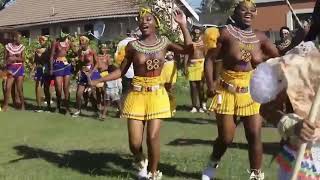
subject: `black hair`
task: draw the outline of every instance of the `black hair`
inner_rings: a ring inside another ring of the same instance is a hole
[[[279,33],[280,33],[280,37],[283,38],[282,31],[285,30],[289,30],[287,31],[291,32],[289,28],[290,27],[284,26],[282,28],[281,26]]]

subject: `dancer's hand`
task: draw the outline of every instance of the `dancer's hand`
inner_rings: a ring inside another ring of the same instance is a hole
[[[207,95],[209,98],[213,98],[216,94],[216,82],[214,82],[213,85],[213,87],[209,88],[207,91]]]
[[[182,25],[185,26],[187,25],[187,20],[186,16],[183,12],[182,10],[178,9],[174,12],[174,19],[181,27]]]
[[[100,82],[96,80],[92,80],[94,81],[89,81],[90,86],[94,86],[94,87]]]
[[[320,132],[319,134],[320,123],[312,123],[308,120],[304,120],[299,122],[295,125],[295,133],[302,141],[306,142],[310,142],[314,141],[319,138]]]

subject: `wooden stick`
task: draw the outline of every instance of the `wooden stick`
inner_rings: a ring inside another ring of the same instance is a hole
[[[291,180],[297,180],[298,174],[300,169],[301,163],[304,157],[305,150],[307,146],[307,143],[304,143],[300,146],[298,155],[296,159],[296,163],[295,166]],[[309,120],[312,124],[313,123],[316,121],[317,116],[320,106],[320,85],[315,96],[315,99],[312,105],[311,110],[309,116]]]
[[[293,8],[290,2],[288,1],[290,0],[285,0],[285,1],[287,4],[290,10],[294,16],[300,27],[301,28],[303,29],[304,28],[300,20],[297,16],[296,13],[295,13]]]

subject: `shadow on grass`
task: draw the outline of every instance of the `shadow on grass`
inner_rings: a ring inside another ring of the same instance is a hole
[[[200,118],[185,118],[173,117],[173,118],[166,120],[169,122],[175,122],[189,124],[199,124],[197,125],[206,124],[216,124],[216,121],[215,120]]]
[[[186,105],[177,105],[176,110],[179,111],[190,111],[191,109],[191,107]]]
[[[201,145],[205,145],[212,146],[214,143],[214,141],[210,140],[192,139],[176,139],[167,144],[167,145],[174,146],[188,146]],[[280,151],[280,147],[281,149],[280,143],[276,142],[272,143],[263,143],[263,146],[264,154],[274,155],[274,156],[278,154]],[[229,148],[241,149],[248,150],[248,144],[246,143],[239,143],[235,142],[230,145]]]
[[[115,177],[132,178],[136,178],[135,173],[132,169],[133,169],[131,160],[130,155],[126,154],[104,153],[92,153],[87,151],[81,150],[72,150],[65,153],[59,153],[46,150],[40,148],[36,148],[23,145],[13,147],[22,158],[15,159],[8,162],[9,164],[16,163],[23,160],[38,159],[42,159],[60,168],[70,168],[79,172],[83,174],[88,174],[92,176],[96,176],[97,175],[102,176]],[[162,163],[159,164],[160,168],[164,175],[172,177],[180,177],[184,179],[198,179],[201,173],[190,173],[184,172],[177,170],[175,166]]]

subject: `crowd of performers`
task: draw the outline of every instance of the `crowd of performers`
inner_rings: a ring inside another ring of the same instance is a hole
[[[237,117],[243,122],[245,133],[248,143],[248,150],[250,166],[249,175],[250,180],[264,180],[264,173],[262,172],[263,150],[261,139],[262,115],[266,117],[275,114],[272,118],[281,130],[281,134],[285,137],[282,143],[285,147],[284,156],[278,158],[280,166],[279,179],[284,180],[289,179],[293,169],[298,143],[292,144],[292,139],[308,142],[314,141],[320,136],[316,133],[320,126],[301,119],[294,115],[285,115],[289,113],[295,113],[285,93],[277,103],[277,110],[267,104],[260,104],[253,99],[250,93],[250,80],[257,66],[271,58],[280,57],[303,41],[309,41],[314,40],[319,31],[319,10],[320,4],[317,0],[313,16],[313,20],[310,27],[300,28],[293,37],[287,28],[281,28],[281,41],[276,44],[272,43],[264,33],[252,30],[252,21],[257,13],[255,3],[251,0],[244,0],[236,3],[233,15],[229,19],[226,26],[219,28],[208,28],[202,37],[200,28],[194,28],[192,32],[193,39],[188,31],[186,18],[182,11],[176,10],[174,17],[181,29],[184,37],[184,45],[175,44],[164,36],[159,36],[157,30],[160,25],[158,15],[150,8],[141,8],[138,19],[139,27],[142,34],[138,37],[130,37],[119,43],[114,62],[108,52],[107,45],[101,45],[100,52],[96,53],[89,45],[89,39],[85,36],[80,36],[79,47],[76,51],[79,63],[75,69],[78,73],[78,83],[76,97],[77,105],[76,112],[71,112],[69,105],[70,95],[70,79],[73,69],[66,57],[69,50],[75,47],[69,40],[67,35],[62,34],[60,39],[53,42],[49,49],[46,45],[47,37],[41,36],[39,40],[40,46],[35,53],[35,71],[36,89],[38,110],[41,111],[41,85],[43,84],[47,107],[51,108],[50,88],[53,80],[55,85],[57,109],[61,111],[62,104],[74,117],[81,116],[82,100],[94,99],[101,119],[105,118],[106,112],[105,104],[115,100],[118,107],[120,116],[128,119],[128,126],[129,146],[134,157],[138,179],[149,179],[156,180],[161,179],[162,174],[158,167],[160,156],[160,135],[161,119],[173,117],[175,110],[174,85],[176,81],[177,72],[176,56],[184,54],[186,58],[184,65],[185,74],[190,82],[190,86],[192,97],[192,107],[191,112],[203,112],[207,110],[206,100],[203,90],[204,74],[208,90],[208,97],[213,99],[208,110],[215,112],[218,131],[218,136],[215,141],[208,165],[204,168],[201,179],[209,180],[214,178],[221,159],[234,138]],[[13,43],[6,44],[6,71],[10,73],[5,80],[3,111],[7,110],[9,97],[12,91],[19,100],[20,108],[24,110],[23,84],[24,66],[23,47],[20,43],[20,34],[15,34]],[[320,172],[315,166],[311,157],[301,168],[299,175],[299,179],[320,179]],[[142,147],[144,133],[146,131],[147,157]],[[125,97],[121,96],[123,86]]]

